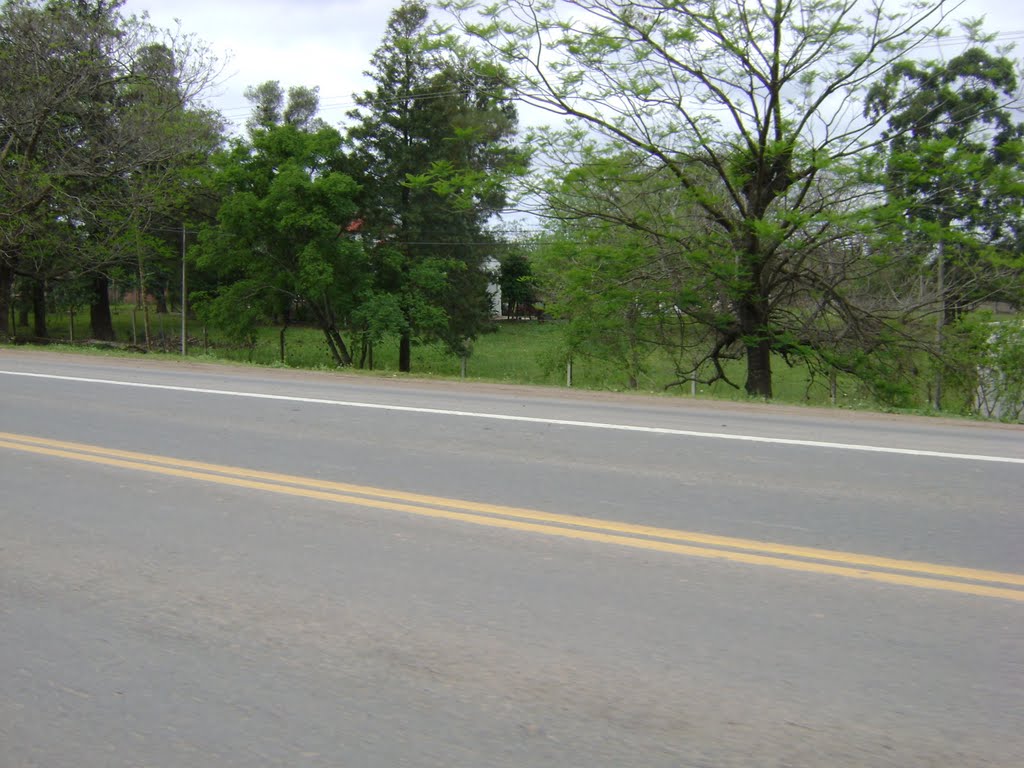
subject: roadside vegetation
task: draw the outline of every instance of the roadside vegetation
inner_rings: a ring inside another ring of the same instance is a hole
[[[455,381],[459,380],[652,394],[664,396],[748,401],[748,394],[723,382],[676,381],[677,369],[670,357],[657,353],[650,355],[635,386],[628,379],[619,363],[601,354],[571,353],[571,330],[565,321],[500,320],[476,339],[464,364],[442,341],[416,346],[417,377]],[[76,317],[73,328],[70,315],[54,315],[48,319],[51,335],[46,348],[78,353],[160,357],[171,359],[315,370],[338,370],[321,332],[315,326],[297,325],[287,329],[282,357],[280,328],[261,327],[249,343],[241,344],[214,328],[190,326],[185,359],[181,355],[180,313],[151,314],[151,339],[146,343],[142,308],[116,304],[112,309],[113,325],[120,342],[96,342],[86,319]],[[775,402],[798,405],[935,414],[930,404],[930,377],[919,378],[920,390],[906,390],[900,400],[882,400],[857,377],[840,373],[834,379],[811,376],[805,368],[789,367],[781,357],[775,375]],[[949,385],[945,415],[1001,417],[1012,421],[1020,418],[1020,412],[980,413],[978,399],[984,371],[974,364],[979,354],[977,349],[964,350],[965,368],[946,371]],[[391,377],[402,374],[397,367],[399,338],[382,338],[374,367],[345,369],[362,375]],[[1024,401],[1024,330],[1002,354],[1012,356],[1003,367],[1021,372],[1003,385],[1001,393],[1015,386],[1017,400]],[[1019,318],[1004,317],[1000,326],[1019,326]],[[742,361],[729,361],[734,373],[742,372]],[[986,329],[993,318],[982,314]]]
[[[370,82],[341,127],[322,120],[316,86],[254,82],[246,93],[253,109],[243,132],[233,134],[206,101],[221,72],[216,55],[188,34],[157,29],[106,0],[4,0],[0,9],[0,339],[41,342],[73,337],[145,351],[180,348],[180,316],[188,317],[190,354],[295,367],[323,367],[614,389],[983,415],[1016,420],[1024,407],[1024,335],[1016,318],[1024,301],[1024,137],[1021,62],[977,21],[955,21],[947,4],[902,2],[659,0],[641,5],[619,0],[402,3],[396,6],[367,70]],[[520,126],[523,105],[552,116],[550,126]],[[518,227],[495,224],[518,213]]]

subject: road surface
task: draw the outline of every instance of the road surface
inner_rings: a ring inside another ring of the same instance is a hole
[[[1024,763],[1024,431],[1019,427],[813,410],[102,358],[3,349],[0,363],[0,766],[11,766],[758,766],[1018,766]]]

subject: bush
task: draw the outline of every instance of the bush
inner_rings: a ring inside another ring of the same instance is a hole
[[[977,367],[977,392],[975,400],[977,412],[984,416],[1009,421],[1021,421],[1024,414],[1024,321],[987,324],[988,333],[984,346],[984,352]]]

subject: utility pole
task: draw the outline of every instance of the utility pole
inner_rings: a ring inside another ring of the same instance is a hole
[[[937,253],[937,290],[939,305],[936,321],[936,355],[938,359],[936,370],[935,388],[933,405],[936,410],[941,410],[943,394],[943,374],[942,370],[943,360],[944,332],[946,310],[945,281],[945,239],[939,239]]]
[[[181,233],[181,356],[187,356],[187,313],[188,309],[187,294],[186,248],[187,232],[185,223],[183,223]]]

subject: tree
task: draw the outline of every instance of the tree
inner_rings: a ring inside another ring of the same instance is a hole
[[[568,129],[546,130],[537,137],[555,169],[585,167],[587,156],[637,154],[649,174],[672,183],[678,210],[699,210],[705,230],[694,265],[708,285],[703,312],[715,337],[713,360],[722,376],[718,360],[742,352],[746,361],[746,392],[766,398],[772,395],[772,356],[779,353],[810,362],[836,356],[821,347],[823,321],[841,325],[826,338],[857,336],[874,345],[890,323],[857,304],[830,268],[829,250],[857,235],[853,213],[870,202],[869,192],[853,172],[854,160],[880,143],[879,132],[889,114],[881,112],[862,118],[857,107],[869,86],[894,63],[935,37],[947,12],[944,3],[911,3],[891,9],[883,0],[866,4],[852,0],[776,0],[754,4],[740,0],[655,0],[641,4],[619,0],[514,0],[485,7],[476,2],[446,2],[464,32],[504,60],[515,76],[514,87],[524,103],[571,119]],[[631,212],[598,209],[584,213],[671,243],[685,244],[673,230]]]
[[[110,60],[104,55],[115,31],[107,13],[95,18],[82,17],[69,3],[51,3],[45,8],[27,1],[6,0],[0,13],[0,200],[0,221],[3,225],[0,249],[0,333],[7,335],[12,284],[32,255],[32,245],[40,241],[54,218],[49,203],[60,196],[60,182],[80,177],[90,172],[81,149],[81,133],[76,130],[103,83],[109,80]]]
[[[427,6],[418,0],[409,0],[392,12],[383,41],[374,54],[368,74],[376,87],[355,98],[359,108],[349,115],[356,121],[349,130],[362,185],[363,238],[372,246],[375,281],[372,295],[377,333],[383,320],[400,337],[399,370],[410,371],[412,340],[441,339],[457,352],[466,352],[465,341],[474,337],[488,316],[487,278],[481,267],[494,241],[484,228],[489,218],[504,208],[506,177],[522,165],[522,155],[509,143],[516,130],[516,112],[508,93],[504,72],[457,49],[436,30],[429,28]]]
[[[525,248],[517,244],[511,244],[499,260],[500,267],[498,279],[504,315],[513,318],[519,318],[533,314],[538,298],[537,282],[530,259]]]
[[[278,81],[267,81],[258,85],[247,88],[244,94],[253,106],[253,112],[246,124],[250,133],[259,129],[271,129],[282,124],[290,125],[302,130],[314,130],[327,126],[317,115],[319,108],[319,91],[318,87],[293,86],[288,89],[287,98],[285,92]]]
[[[908,242],[918,245],[919,259],[911,265],[933,277],[937,306],[935,355],[943,357],[944,328],[983,299],[1008,296],[1007,285],[1019,285],[1021,260],[1016,252],[1024,226],[1024,124],[1014,120],[1010,105],[1019,95],[1015,62],[1004,56],[993,55],[976,44],[948,61],[902,61],[893,66],[868,94],[867,110],[889,114],[884,132],[886,152],[881,155],[881,181],[890,201],[888,212]],[[934,392],[935,408],[942,407],[942,376],[937,377]]]
[[[723,299],[703,273],[729,275],[733,261],[715,266],[716,253],[702,251],[705,229],[698,210],[681,208],[674,181],[666,174],[651,170],[643,156],[633,152],[613,154],[601,150],[583,153],[584,163],[551,180],[544,192],[550,213],[548,232],[536,258],[538,269],[551,297],[546,309],[566,321],[570,355],[604,358],[620,366],[632,389],[646,369],[645,361],[657,351],[674,360],[677,377],[669,386],[693,379],[714,346],[704,328],[715,326],[716,307]],[[646,231],[624,225],[622,221],[646,222]]]
[[[108,299],[111,274],[133,275],[140,301],[154,294],[162,311],[168,309],[170,286],[180,283],[182,229],[202,190],[195,180],[212,154],[222,143],[223,126],[220,117],[197,102],[197,86],[205,87],[206,67],[197,75],[193,53],[179,43],[177,49],[168,41],[151,40],[138,47],[128,75],[118,83],[108,111],[112,135],[116,136],[124,154],[132,159],[131,166],[93,186],[91,197],[96,208],[89,217],[90,271],[94,290],[91,311],[93,334],[98,338],[114,338]],[[151,341],[148,310],[144,314],[146,342]]]
[[[637,389],[641,378],[647,371],[647,360],[660,346],[658,336],[664,314],[673,312],[660,301],[665,294],[657,279],[651,279],[639,265],[650,255],[638,236],[610,237],[607,228],[596,228],[584,231],[568,228],[559,235],[555,235],[538,249],[538,264],[546,284],[557,298],[544,308],[558,318],[564,318],[565,355],[570,360],[585,358],[607,360],[623,372],[629,389]]]
[[[230,149],[217,156],[218,179],[223,195],[216,226],[204,227],[197,252],[198,266],[220,277],[220,288],[195,298],[201,313],[239,338],[251,338],[257,325],[275,317],[286,327],[295,312],[308,311],[321,330],[336,365],[351,365],[352,355],[341,334],[361,292],[366,268],[362,244],[348,235],[348,226],[356,216],[356,183],[344,171],[347,160],[341,149],[342,135],[309,116],[286,122],[286,114],[306,114],[288,105],[274,113],[279,123],[267,125],[252,120],[251,136],[234,141]],[[292,91],[304,99],[315,91]],[[264,102],[257,102],[257,114],[263,114]],[[267,92],[267,88],[251,91],[254,95]]]
[[[113,255],[123,243],[131,200],[145,178],[150,185],[153,169],[179,169],[194,158],[218,131],[218,122],[196,104],[216,75],[216,61],[192,37],[167,38],[144,21],[119,15],[120,2],[101,0],[6,0],[0,13],[0,221],[3,225],[0,246],[0,334],[7,334],[11,288],[16,277],[36,285],[37,335],[44,335],[46,286],[63,279],[95,279],[95,294],[105,297],[107,272],[119,258]],[[106,304],[92,318],[101,335],[112,334]],[[141,206],[170,198],[166,186]]]

